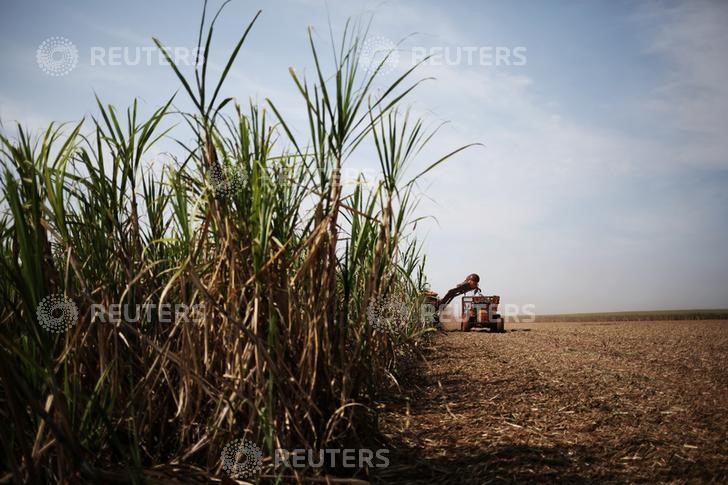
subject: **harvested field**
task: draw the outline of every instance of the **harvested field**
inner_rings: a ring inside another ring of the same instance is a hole
[[[385,483],[484,483],[515,480],[541,482],[556,479],[569,482],[592,481],[728,481],[728,376],[724,370],[728,350],[728,321],[694,321],[594,323],[539,323],[509,326],[507,334],[455,333],[437,335],[426,362],[420,365],[416,376],[404,386],[402,395],[384,405],[384,430],[390,442],[391,466],[378,476]]]
[[[689,320],[728,320],[728,309],[702,309],[700,310],[674,310],[652,311],[639,311],[595,313],[554,314],[538,315],[534,318],[536,322],[569,322],[582,323],[600,321],[621,321],[625,322],[648,321]],[[509,317],[509,321],[515,322],[524,321],[532,321],[528,317],[520,316]]]

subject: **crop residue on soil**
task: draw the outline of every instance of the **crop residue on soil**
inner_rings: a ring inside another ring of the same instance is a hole
[[[538,323],[514,326],[505,335],[480,332],[438,335],[426,362],[420,365],[405,394],[385,404],[382,416],[385,434],[389,441],[391,465],[380,473],[379,480],[388,483],[483,483],[504,480],[542,481],[556,479],[564,481],[604,480],[617,481],[728,480],[728,376],[724,368],[728,351],[728,321],[674,321],[670,322],[566,323]]]

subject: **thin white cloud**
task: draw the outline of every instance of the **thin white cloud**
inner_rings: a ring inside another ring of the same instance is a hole
[[[668,73],[662,83],[655,87],[645,104],[655,115],[656,121],[671,128],[682,136],[675,156],[686,162],[728,168],[728,119],[725,115],[728,111],[728,64],[725,60],[728,49],[728,4],[721,2],[696,1],[675,4],[651,3],[642,8],[636,18],[638,23],[647,21],[658,25],[651,36],[644,52],[657,56],[667,64]]]

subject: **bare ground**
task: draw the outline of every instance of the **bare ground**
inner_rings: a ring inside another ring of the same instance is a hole
[[[482,332],[444,334],[436,336],[426,362],[419,365],[411,381],[402,384],[402,394],[384,405],[382,412],[385,435],[389,441],[391,466],[381,470],[376,480],[386,483],[483,483],[509,481],[692,482],[728,482],[728,376],[725,365],[728,354],[728,321],[674,321],[666,322],[570,323],[538,323],[509,327],[505,335]]]

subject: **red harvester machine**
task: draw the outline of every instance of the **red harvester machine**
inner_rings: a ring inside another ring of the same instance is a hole
[[[463,296],[461,304],[461,315],[462,317],[461,330],[467,332],[474,328],[486,328],[493,332],[504,332],[504,319],[498,312],[498,305],[500,301],[500,297],[496,295],[490,296],[474,295],[472,296]]]
[[[457,296],[465,294],[472,290],[474,294],[470,296],[463,296],[461,306],[461,330],[468,332],[474,328],[486,328],[493,332],[504,332],[504,320],[501,315],[497,313],[500,297],[496,295],[490,296],[484,296],[478,286],[480,278],[477,274],[470,274],[463,283],[449,290],[442,299],[437,299],[437,293],[429,291],[425,293],[425,301],[435,307],[434,322],[436,326],[440,328],[440,312]]]

